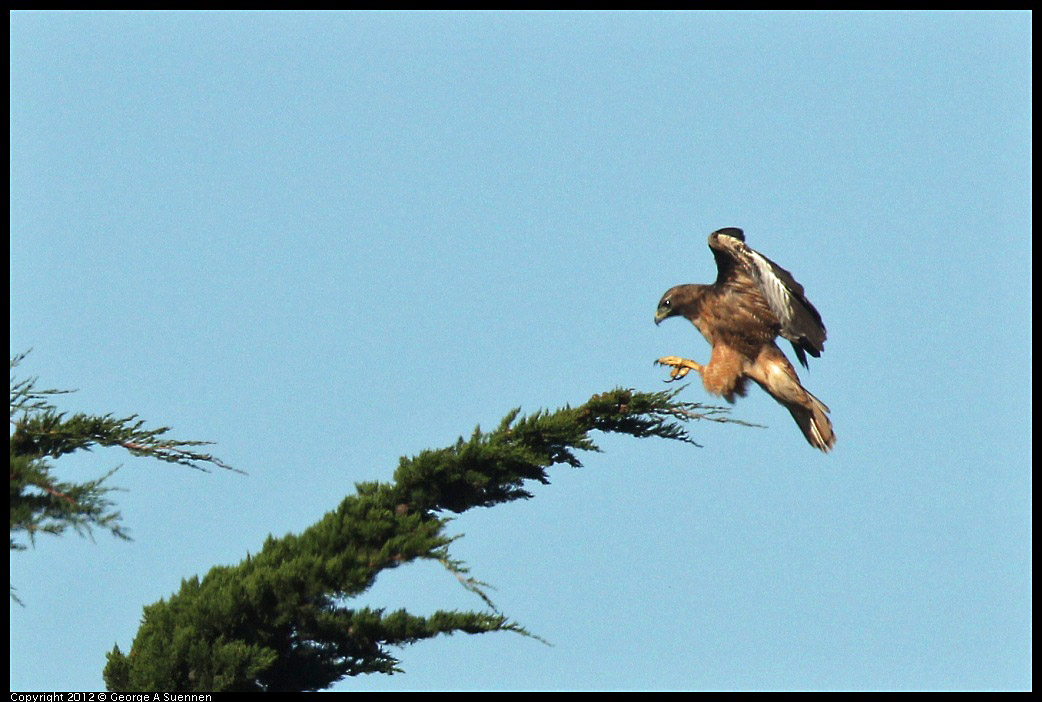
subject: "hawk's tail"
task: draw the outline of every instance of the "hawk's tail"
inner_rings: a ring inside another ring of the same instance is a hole
[[[814,447],[826,453],[835,445],[835,437],[831,422],[827,415],[829,411],[828,407],[810,393],[804,389],[807,401],[803,403],[782,402],[790,412],[809,443]]]
[[[792,366],[780,351],[773,345],[764,349],[757,364],[752,368],[753,378],[773,397],[788,409],[810,445],[824,452],[828,452],[835,443],[835,435],[828,416],[829,410],[827,406],[815,397],[802,386]]]

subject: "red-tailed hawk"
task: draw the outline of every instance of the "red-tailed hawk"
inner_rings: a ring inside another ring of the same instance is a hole
[[[681,316],[691,321],[712,347],[710,361],[704,366],[684,358],[672,356],[660,358],[657,363],[673,367],[669,380],[681,379],[691,370],[699,371],[707,392],[723,396],[730,402],[746,393],[748,380],[752,379],[790,412],[809,443],[825,453],[836,443],[827,407],[802,386],[794,368],[774,341],[779,335],[790,341],[801,364],[807,368],[806,353],[819,358],[826,338],[826,330],[819,313],[805,296],[803,288],[789,272],[746,245],[743,230],[731,227],[718,230],[709,236],[708,242],[716,260],[719,275],[712,285],[685,284],[671,288],[661,298],[655,316],[656,325],[668,317]]]

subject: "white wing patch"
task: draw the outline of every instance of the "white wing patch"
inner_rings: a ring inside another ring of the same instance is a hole
[[[739,255],[759,286],[771,310],[779,320],[784,328],[789,327],[795,316],[793,292],[775,271],[776,265],[768,259],[749,247],[743,242],[733,237],[721,235],[733,252]]]

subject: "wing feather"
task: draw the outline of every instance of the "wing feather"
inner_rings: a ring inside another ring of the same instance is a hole
[[[821,354],[827,334],[820,314],[805,296],[803,287],[793,277],[790,272],[750,247],[744,241],[744,236],[735,236],[731,228],[714,232],[716,246],[712,246],[719,263],[722,256],[731,260],[731,266],[739,265],[755,280],[768,306],[780,323],[782,336],[791,342],[802,365],[807,366],[805,352],[817,358]]]

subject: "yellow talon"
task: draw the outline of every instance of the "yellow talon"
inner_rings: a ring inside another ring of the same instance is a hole
[[[657,359],[655,363],[659,365],[669,366],[673,367],[670,373],[670,378],[663,382],[672,382],[684,378],[692,369],[702,373],[703,366],[691,360],[673,356],[668,356]]]

